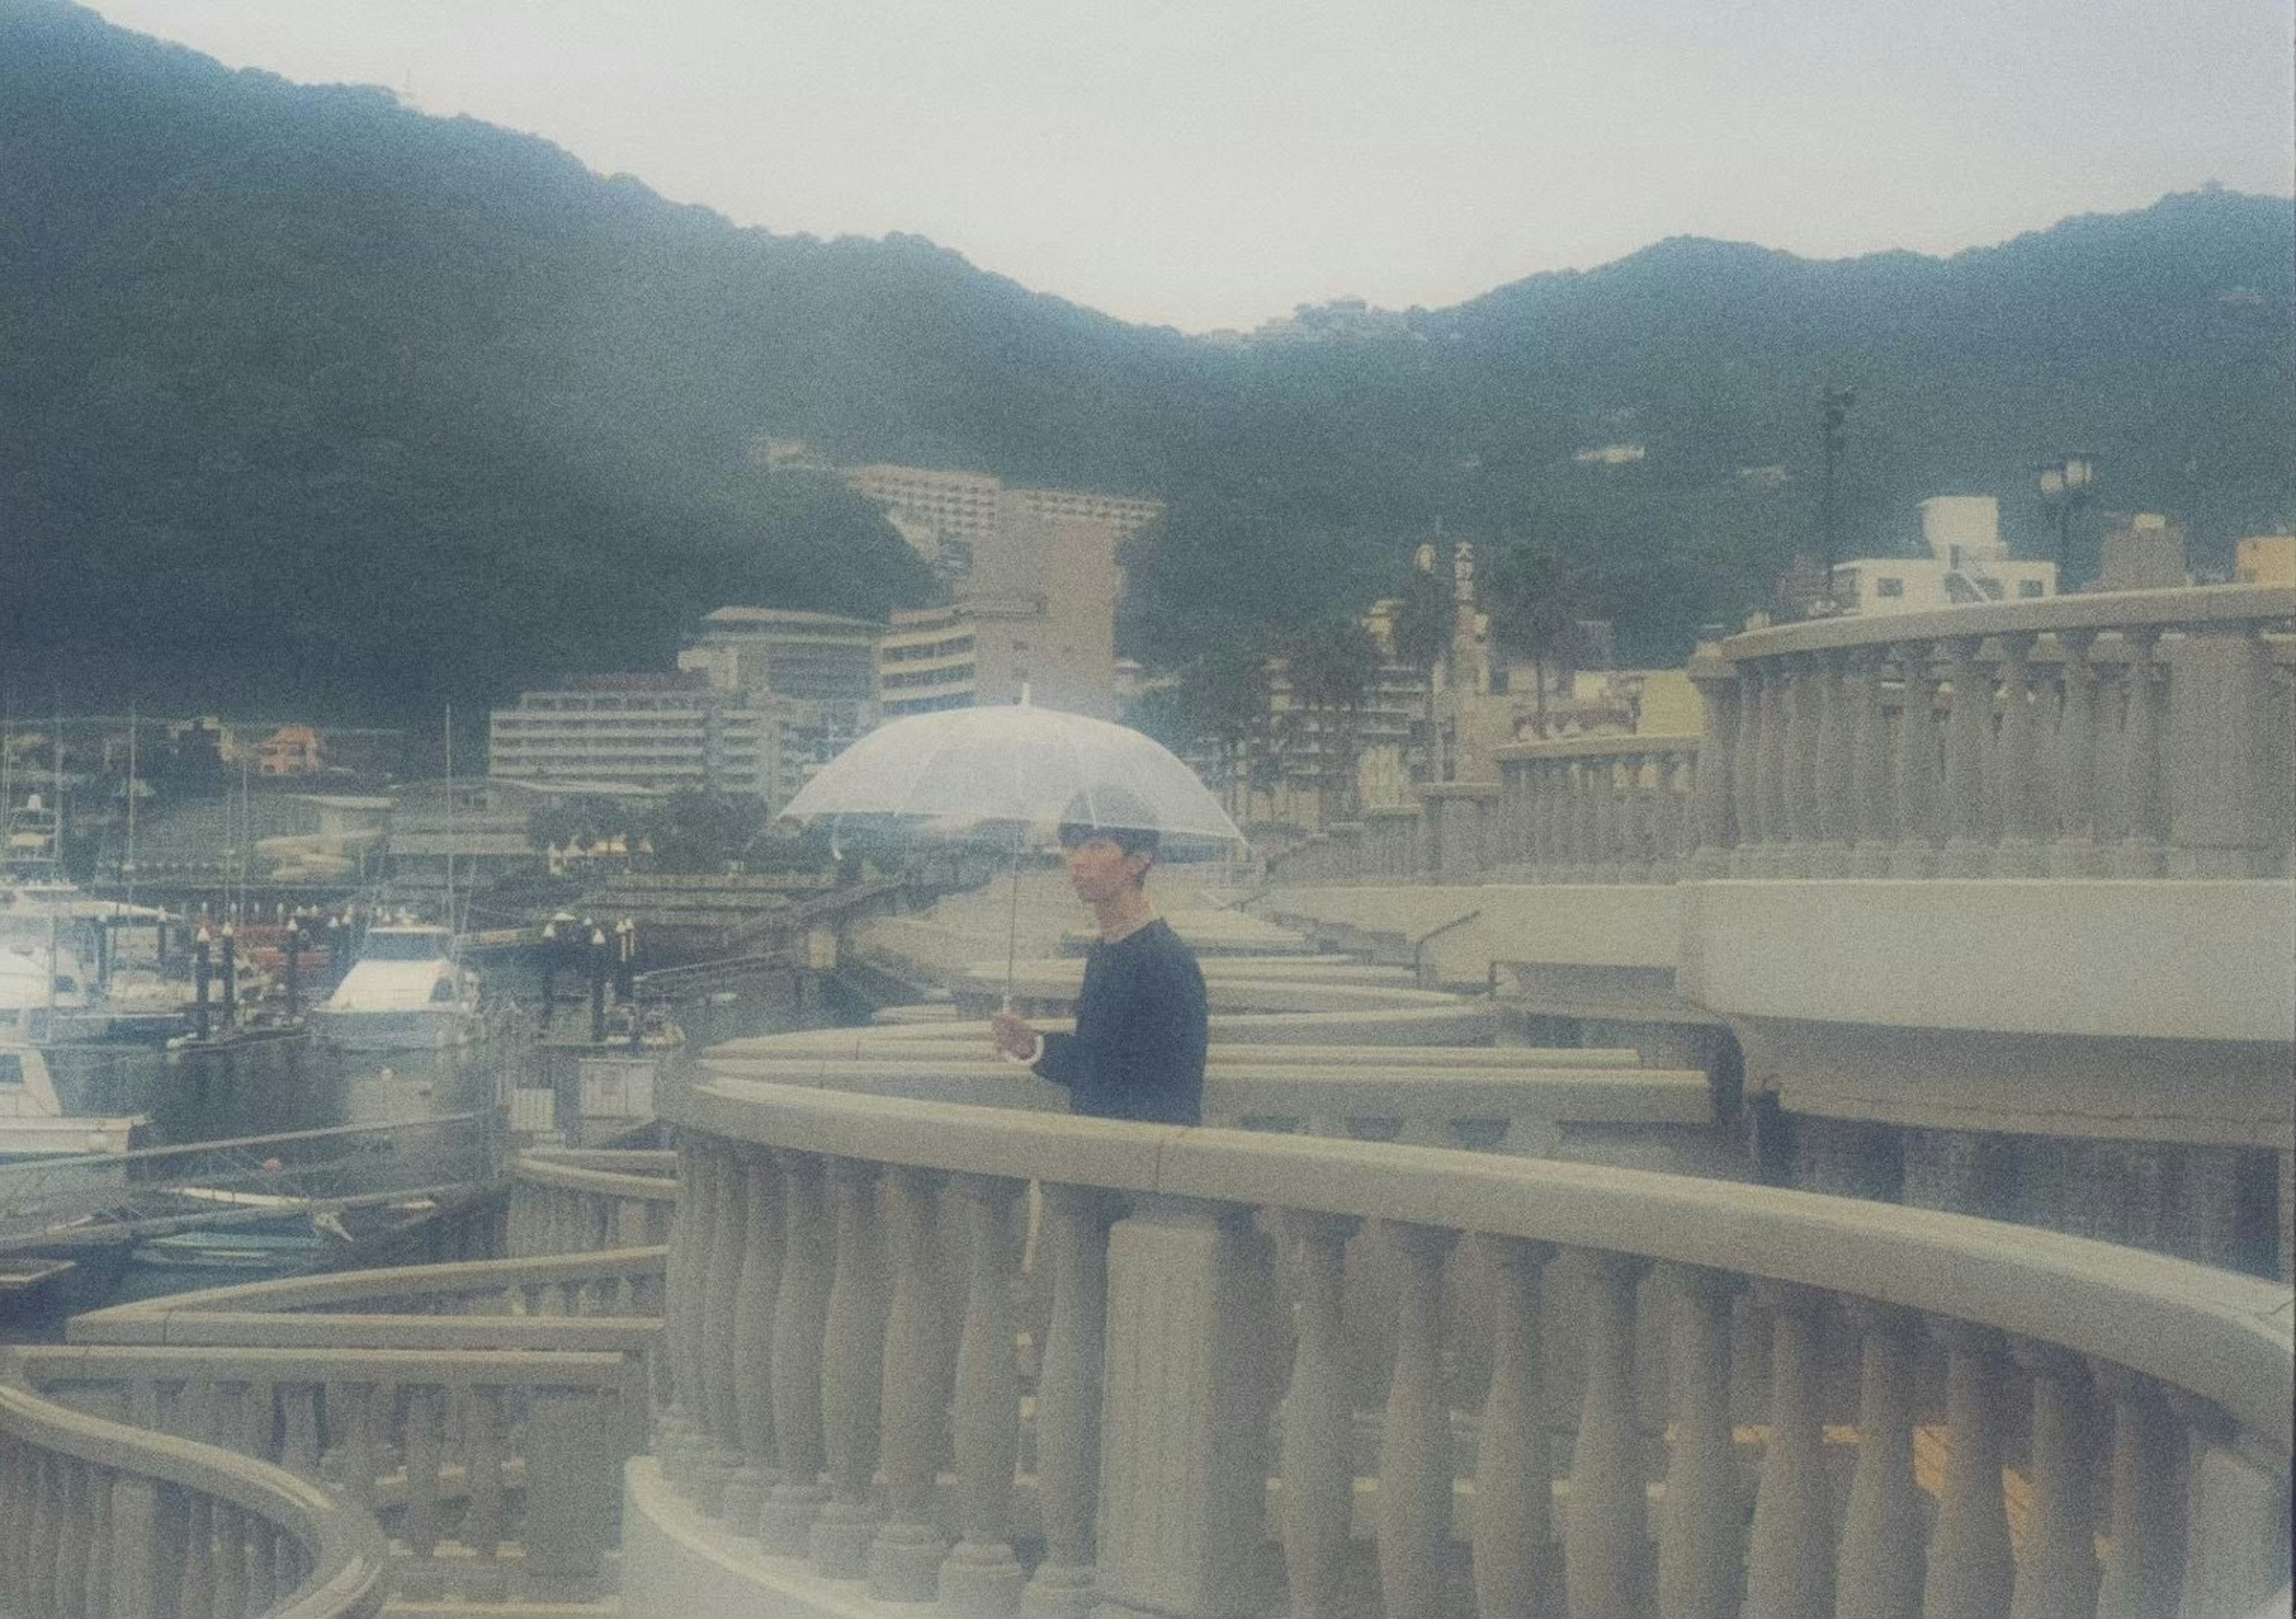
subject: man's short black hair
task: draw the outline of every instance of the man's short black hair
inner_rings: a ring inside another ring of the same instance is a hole
[[[1135,794],[1123,788],[1109,788],[1078,792],[1063,812],[1057,833],[1062,847],[1070,847],[1100,837],[1116,843],[1127,855],[1145,854],[1152,858],[1159,850],[1160,836],[1152,810]]]

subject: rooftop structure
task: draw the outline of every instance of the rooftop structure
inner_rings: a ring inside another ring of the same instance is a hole
[[[1861,558],[1836,564],[1832,576],[1832,600],[1840,611],[1858,613],[1906,612],[1954,605],[2046,599],[2058,593],[2057,567],[2053,561],[2012,559],[1999,533],[1998,500],[1991,495],[1937,496],[1922,502],[1921,520],[1927,557]]]

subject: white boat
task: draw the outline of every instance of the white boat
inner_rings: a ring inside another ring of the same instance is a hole
[[[473,1043],[483,1030],[478,974],[461,965],[447,928],[398,921],[370,926],[358,958],[330,998],[311,1014],[312,1027],[323,1037],[346,1050],[361,1051],[447,1049]]]
[[[78,1116],[65,1115],[43,1055],[29,1043],[0,1044],[0,1161],[77,1157],[128,1152],[149,1125],[147,1116]]]

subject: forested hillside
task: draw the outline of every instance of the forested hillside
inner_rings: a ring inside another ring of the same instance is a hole
[[[0,673],[17,689],[232,707],[260,697],[332,718],[416,713],[448,696],[482,701],[567,670],[661,666],[701,611],[737,600],[881,613],[928,584],[876,513],[826,480],[758,472],[746,450],[760,434],[805,438],[842,460],[910,460],[1167,497],[1168,531],[1136,560],[1127,640],[1150,656],[1181,656],[1247,618],[1288,623],[1382,587],[1427,532],[1543,537],[1581,561],[1633,656],[1677,656],[1697,625],[1759,601],[1780,565],[1812,543],[1815,387],[1857,386],[1844,503],[1857,549],[1909,544],[1915,500],[1942,491],[1999,492],[2022,526],[2032,462],[2075,447],[2100,454],[2104,505],[2171,511],[2214,557],[2296,507],[2291,204],[2210,192],[1939,260],[1903,254],[1822,264],[1736,244],[1672,240],[1592,273],[1538,275],[1451,310],[1412,312],[1407,338],[1235,348],[1123,323],[1022,288],[916,238],[824,241],[739,229],[505,130],[413,113],[381,89],[301,87],[123,32],[56,0],[0,0]],[[1645,458],[1616,469],[1574,462],[1576,449],[1639,442]]]

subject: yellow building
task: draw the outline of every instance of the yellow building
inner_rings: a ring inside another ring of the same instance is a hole
[[[2284,586],[2296,585],[2296,534],[2277,534],[2241,538],[2237,543],[2234,576],[2235,583]]]

